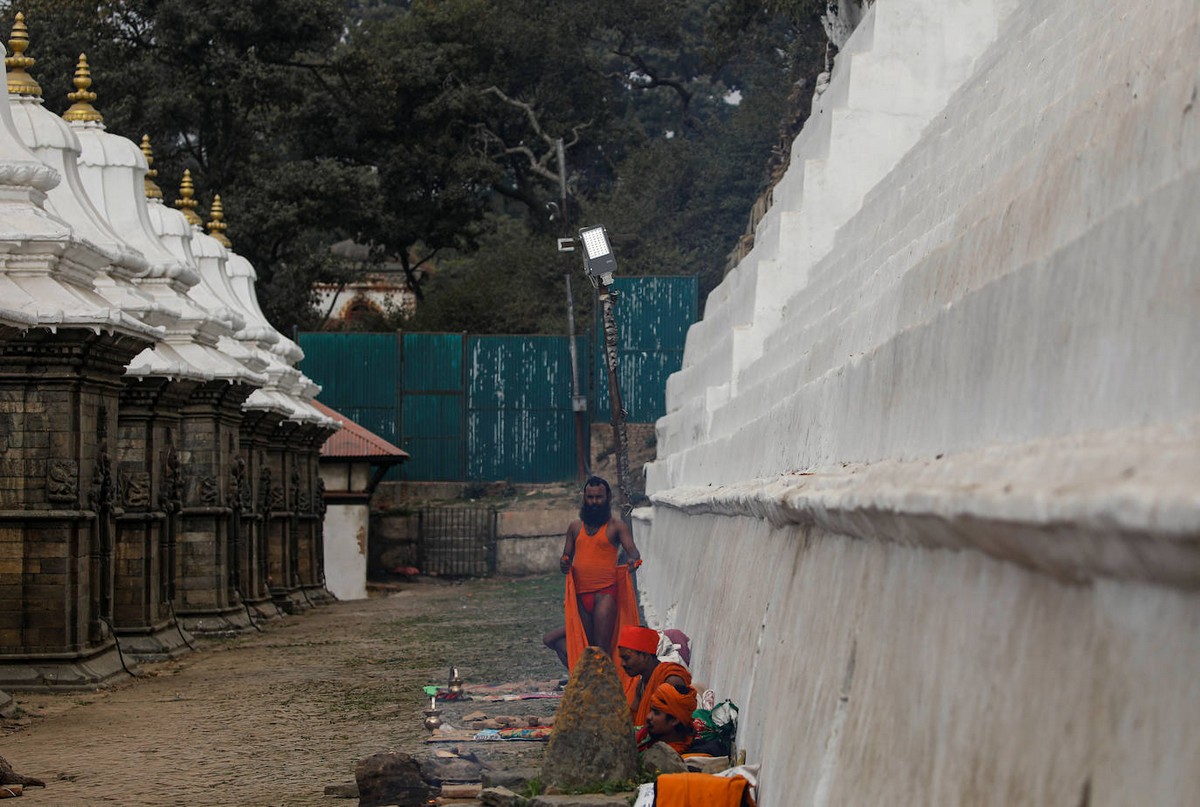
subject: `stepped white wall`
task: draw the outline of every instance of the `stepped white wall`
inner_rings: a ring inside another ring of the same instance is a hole
[[[668,415],[659,422],[659,458],[647,470],[653,506],[641,512],[636,537],[648,561],[640,574],[648,615],[692,634],[698,676],[742,704],[744,746],[764,765],[762,804],[1189,804],[1200,787],[1200,569],[1200,3],[1177,0],[1139,6],[1090,0],[1068,4],[1037,0],[890,0],[875,4],[839,57],[831,85],[818,100],[750,254],[713,294],[689,336],[683,368],[668,384]]]

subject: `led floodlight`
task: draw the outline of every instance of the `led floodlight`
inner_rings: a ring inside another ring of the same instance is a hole
[[[593,279],[599,278],[605,285],[610,285],[612,281],[612,275],[616,269],[615,261],[605,228],[601,224],[591,227],[581,228],[578,233],[584,248],[585,273]]]

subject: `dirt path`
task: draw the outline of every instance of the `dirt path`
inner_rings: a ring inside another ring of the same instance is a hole
[[[449,666],[456,665],[466,683],[490,683],[555,679],[563,673],[555,655],[541,646],[540,635],[561,619],[561,576],[532,579],[415,583],[364,601],[344,602],[271,622],[262,633],[199,643],[199,651],[177,661],[141,667],[146,676],[99,693],[17,694],[25,718],[0,722],[0,753],[21,773],[46,780],[47,789],[27,788],[22,805],[326,805],[333,807],[357,803],[322,795],[326,785],[352,781],[355,761],[385,748],[428,754],[420,712],[428,703],[421,686],[446,683]],[[556,700],[447,704],[447,718],[452,722],[468,710],[481,709],[491,714],[552,714]],[[503,766],[538,760],[544,743],[472,743],[481,756]]]

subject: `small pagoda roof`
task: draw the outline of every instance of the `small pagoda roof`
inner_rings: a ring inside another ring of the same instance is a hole
[[[343,427],[327,439],[321,449],[320,455],[322,459],[365,460],[378,464],[397,464],[406,460],[411,456],[407,452],[358,424],[317,400],[313,400],[309,403],[323,414],[341,423]]]

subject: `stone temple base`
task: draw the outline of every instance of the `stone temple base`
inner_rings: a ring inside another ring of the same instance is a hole
[[[136,670],[135,660],[127,656],[123,662],[116,643],[112,642],[85,655],[61,654],[27,654],[18,659],[0,659],[0,687],[7,691],[38,691],[57,690],[80,691],[92,690],[104,685],[128,677],[126,666]]]
[[[132,657],[138,661],[147,662],[163,661],[178,657],[190,651],[193,637],[181,625],[170,624],[134,633],[119,632],[117,637],[122,651],[127,657]]]
[[[19,709],[14,698],[6,692],[0,691],[0,718],[8,719],[14,717],[18,714]]]
[[[316,605],[327,605],[337,601],[336,597],[322,585],[310,586],[302,588],[309,601]]]
[[[296,614],[311,609],[317,604],[315,600],[310,599],[304,589],[295,589],[288,591],[273,592],[273,600],[278,607],[288,614]]]
[[[254,629],[254,625],[245,608],[240,606],[205,612],[178,613],[177,617],[184,630],[193,634],[204,635],[238,634]]]

